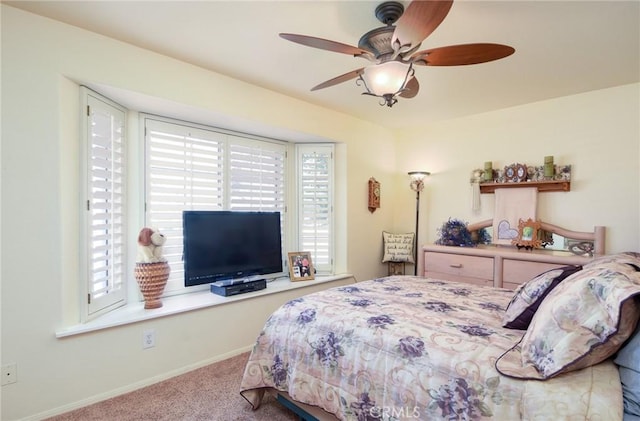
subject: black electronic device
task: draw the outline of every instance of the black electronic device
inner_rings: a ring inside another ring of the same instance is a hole
[[[216,211],[183,211],[183,234],[185,281],[186,287],[221,281],[234,284],[239,280],[282,275],[283,270],[281,227],[281,217],[279,212]]]
[[[211,292],[223,296],[231,296],[251,292],[258,291],[266,288],[266,279],[259,279],[257,280],[248,281],[242,282],[238,282],[230,284],[226,284],[219,282],[212,283],[210,286]]]

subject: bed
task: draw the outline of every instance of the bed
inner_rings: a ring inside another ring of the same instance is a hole
[[[598,257],[585,266],[553,270],[534,278],[516,291],[414,276],[390,276],[326,290],[290,301],[271,314],[257,340],[246,365],[240,394],[258,411],[264,393],[274,393],[306,419],[349,420],[399,420],[412,419],[435,420],[540,420],[559,419],[622,420],[624,409],[634,410],[632,381],[621,382],[621,355],[626,349],[630,374],[639,371],[635,329],[640,315],[640,253],[622,253]],[[525,325],[512,329],[504,326],[525,320]]]

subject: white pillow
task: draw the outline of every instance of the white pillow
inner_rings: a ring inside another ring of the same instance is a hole
[[[382,262],[403,262],[414,263],[413,249],[414,239],[414,233],[398,234],[389,233],[383,231],[384,250],[384,254]]]

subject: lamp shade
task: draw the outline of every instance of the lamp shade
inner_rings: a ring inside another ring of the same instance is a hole
[[[425,171],[412,171],[407,173],[410,175],[412,179],[420,181],[424,179],[426,176],[430,175],[430,173]]]
[[[384,63],[375,65],[367,66],[364,70],[362,77],[371,94],[374,94],[375,96],[394,95],[403,88],[409,78],[407,77],[410,70],[411,65],[397,61],[389,61]]]

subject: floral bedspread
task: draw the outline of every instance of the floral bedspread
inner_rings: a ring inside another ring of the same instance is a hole
[[[611,361],[542,382],[513,379],[500,375],[494,367],[496,359],[520,340],[525,331],[501,328],[504,310],[513,295],[511,291],[410,276],[391,276],[315,293],[288,302],[270,316],[257,340],[246,366],[240,392],[256,409],[266,387],[286,392],[295,400],[322,408],[341,420],[474,420],[567,419],[616,420],[622,417],[621,388],[617,370]]]

